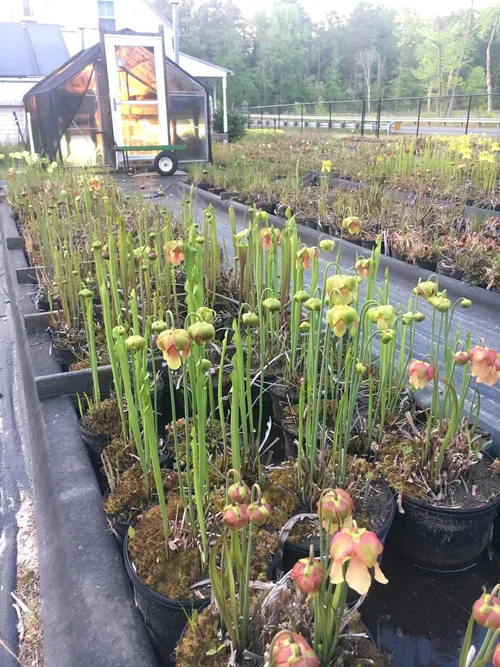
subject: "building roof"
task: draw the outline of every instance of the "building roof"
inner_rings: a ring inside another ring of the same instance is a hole
[[[30,21],[20,23],[0,23],[0,77],[19,77],[44,76],[56,69],[68,59],[69,55],[61,30],[60,26],[49,24],[40,24]]]
[[[194,77],[201,78],[222,78],[228,75],[233,75],[233,71],[189,55],[184,53],[180,52],[179,57],[181,67]]]

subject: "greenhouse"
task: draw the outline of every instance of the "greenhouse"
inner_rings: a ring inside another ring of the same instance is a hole
[[[30,112],[33,143],[36,151],[51,158],[72,156],[80,161],[91,163],[112,163],[117,167],[151,163],[160,151],[166,161],[160,165],[170,174],[178,150],[180,163],[210,160],[209,97],[204,87],[175,63],[166,57],[162,35],[141,34],[126,30],[118,33],[106,33],[100,43],[77,54],[57,70],[34,86],[25,97],[26,112]]]

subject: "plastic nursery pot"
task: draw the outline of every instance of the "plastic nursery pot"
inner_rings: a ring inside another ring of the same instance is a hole
[[[435,507],[407,497],[403,497],[402,504],[404,514],[397,513],[389,539],[391,545],[414,564],[426,569],[445,572],[451,572],[463,570],[475,565],[490,542],[494,521],[500,502],[500,497],[477,508],[460,509]]]
[[[299,400],[299,390],[292,387],[278,384],[268,390],[271,397],[272,411],[273,420],[279,425],[281,425],[284,417],[283,406],[289,404],[297,404]]]
[[[50,355],[54,357],[61,367],[63,372],[67,372],[72,364],[79,360],[78,359],[74,352],[69,348],[58,345],[60,338],[57,334],[49,331],[50,339],[51,337]]]
[[[432,271],[436,271],[437,267],[437,262],[434,260],[430,260],[416,259],[415,262],[416,266],[425,270]]]
[[[405,255],[398,252],[393,249],[391,250],[392,256],[393,258],[398,260],[401,261],[406,262],[406,257]]]
[[[128,555],[128,533],[123,542],[123,553],[126,570],[134,591],[134,599],[149,632],[158,655],[164,665],[174,665],[173,653],[187,623],[189,616],[196,610],[200,611],[210,603],[210,597],[188,601],[173,600],[157,593],[143,583],[137,575]]]
[[[106,502],[110,494],[110,489],[108,488],[103,497],[103,510],[109,526],[111,531],[116,538],[119,544],[122,545],[125,538],[128,532],[128,528],[133,525],[134,521],[127,522],[123,521],[112,515],[107,513],[104,509],[105,502]]]
[[[437,267],[437,273],[443,275],[453,278],[457,280],[462,280],[465,274],[465,271],[454,266],[448,265],[442,262],[438,262]]]
[[[306,539],[302,539],[295,543],[288,540],[284,543],[283,549],[282,566],[285,573],[292,569],[295,563],[302,558],[307,558],[309,555],[310,541]],[[379,540],[384,544],[394,519],[396,511],[396,505],[393,493],[386,483],[381,479],[380,481],[383,486],[384,493],[387,497],[387,517],[383,524],[379,529],[375,531]],[[319,543],[315,547],[315,555],[320,556]]]

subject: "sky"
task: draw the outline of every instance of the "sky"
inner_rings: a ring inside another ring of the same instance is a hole
[[[470,7],[470,0],[420,0],[416,1],[402,0],[371,0],[371,4],[381,5],[399,10],[409,8],[417,11],[426,17],[430,17],[438,15],[445,15],[461,9],[466,9]],[[357,0],[344,0],[340,3],[329,0],[302,0],[302,4],[309,15],[315,20],[320,20],[328,11],[335,10],[342,14],[350,14],[352,10],[357,4]],[[268,10],[270,5],[270,0],[234,0],[245,16],[250,17],[257,11]],[[474,9],[482,9],[486,7],[499,4],[499,0],[474,0]]]

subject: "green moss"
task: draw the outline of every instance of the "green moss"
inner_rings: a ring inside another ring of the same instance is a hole
[[[230,654],[230,647],[226,646],[220,637],[220,623],[218,611],[214,606],[210,606],[200,614],[196,614],[189,620],[184,635],[177,645],[176,652],[176,667],[227,667]],[[217,651],[212,656],[206,653],[212,651]]]
[[[168,549],[165,540],[162,519],[159,506],[155,506],[147,512],[135,527],[135,535],[128,545],[129,555],[138,575],[145,585],[162,595],[175,600],[189,600],[196,597],[190,587],[200,578],[200,567],[198,550],[196,546],[189,546],[184,539],[177,539],[173,534]]]
[[[91,410],[84,417],[82,421],[84,428],[96,434],[103,435],[107,435],[113,438],[120,437],[122,429],[121,417],[118,402],[114,399],[105,399],[97,406],[93,406]]]

